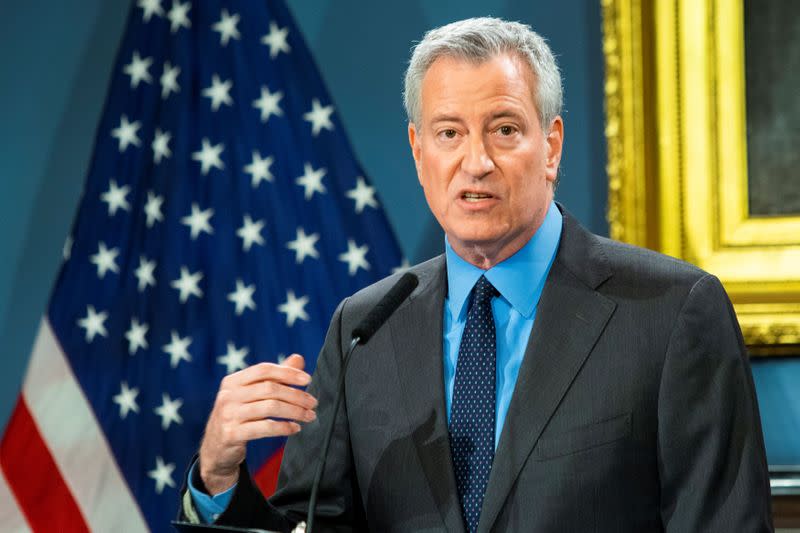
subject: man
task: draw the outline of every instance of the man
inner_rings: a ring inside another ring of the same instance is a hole
[[[522,24],[482,18],[457,22],[429,32],[415,48],[406,75],[405,100],[409,118],[409,140],[427,202],[447,236],[445,254],[413,268],[420,286],[366,345],[356,351],[348,368],[345,400],[338,417],[320,493],[317,523],[325,531],[771,531],[769,485],[757,405],[745,350],[731,306],[717,278],[679,261],[592,235],[553,201],[563,142],[561,78],[551,52],[542,39]],[[337,371],[354,327],[397,280],[392,276],[346,299],[335,312],[308,393],[294,387],[309,384],[302,357],[294,354],[283,366],[257,365],[223,379],[185,495],[182,516],[196,521],[287,530],[304,518],[325,421],[332,416]],[[247,440],[289,434],[277,493],[266,503],[249,478],[244,462]]]

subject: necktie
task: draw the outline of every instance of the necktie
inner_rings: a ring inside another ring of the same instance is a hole
[[[467,320],[459,349],[452,402],[449,432],[458,493],[468,531],[476,531],[494,454],[495,426],[496,338],[494,321],[490,299],[500,294],[485,277],[481,276],[472,291]]]

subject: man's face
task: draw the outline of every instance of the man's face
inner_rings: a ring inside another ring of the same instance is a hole
[[[474,264],[486,268],[512,255],[529,240],[541,224],[551,201],[561,153],[563,126],[560,116],[554,120],[547,135],[543,133],[533,98],[534,76],[529,67],[516,57],[503,54],[479,64],[441,56],[429,68],[422,82],[420,121],[409,125],[409,136],[419,180],[431,210],[447,234],[450,244],[458,254]]]

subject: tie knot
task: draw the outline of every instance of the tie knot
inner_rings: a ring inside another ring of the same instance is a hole
[[[481,305],[489,303],[491,299],[499,295],[499,293],[495,287],[482,275],[476,283],[472,292],[472,301],[473,305]]]

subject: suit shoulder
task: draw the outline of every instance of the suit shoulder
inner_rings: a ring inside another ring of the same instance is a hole
[[[645,248],[613,240],[605,237],[595,236],[596,241],[601,252],[607,260],[614,273],[614,277],[619,280],[634,284],[638,281],[649,283],[662,283],[692,286],[701,279],[710,274],[694,265],[682,260]]]

